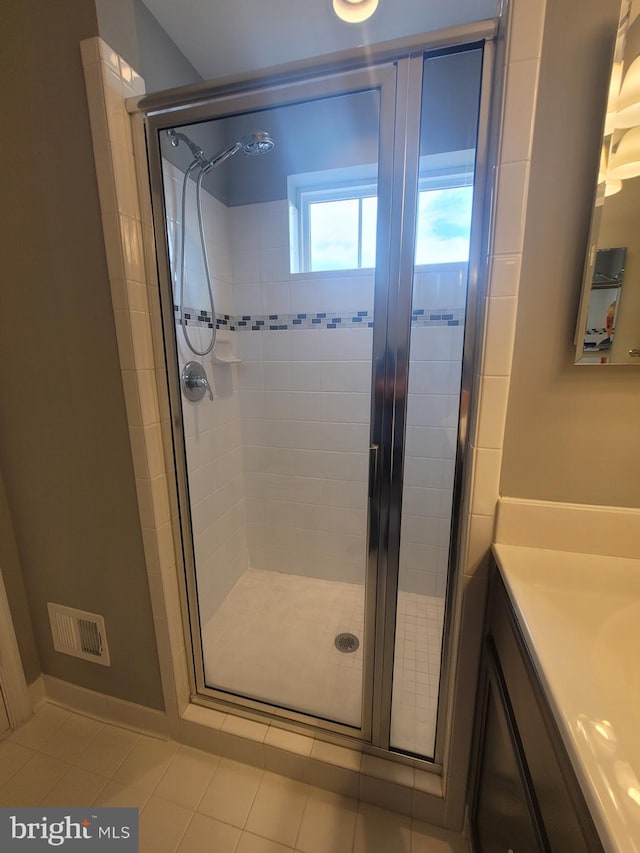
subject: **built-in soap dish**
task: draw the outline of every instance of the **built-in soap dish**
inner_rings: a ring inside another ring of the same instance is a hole
[[[213,363],[227,364],[238,363],[243,360],[236,356],[234,349],[233,344],[228,332],[223,332],[219,330],[217,333],[213,351],[211,355]]]

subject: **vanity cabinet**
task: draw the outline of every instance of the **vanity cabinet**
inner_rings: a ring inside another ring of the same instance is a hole
[[[578,853],[603,850],[534,665],[498,569],[494,567],[490,590],[476,713],[474,761],[472,777],[471,826],[475,853],[537,853],[542,850],[557,853]]]

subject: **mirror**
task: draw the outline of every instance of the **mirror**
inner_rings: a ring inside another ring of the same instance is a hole
[[[576,348],[576,364],[640,364],[640,0],[623,0],[614,52],[597,183],[575,340]]]
[[[595,353],[601,354],[612,350],[620,303],[626,252],[625,247],[607,249],[603,248],[597,249],[588,303],[587,317],[583,340],[584,355]]]

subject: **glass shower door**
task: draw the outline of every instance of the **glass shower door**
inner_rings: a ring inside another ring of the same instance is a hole
[[[442,662],[442,652],[450,566],[457,529],[453,523],[457,515],[454,492],[460,413],[468,407],[468,390],[461,387],[468,282],[483,51],[477,48],[455,53],[425,57],[422,70],[420,135],[418,159],[415,242],[413,258],[409,340],[401,495],[393,679],[390,732],[390,748],[427,757],[434,756]]]
[[[365,613],[371,562],[368,539],[372,364],[377,242],[384,257],[389,238],[379,234],[377,212],[389,194],[390,170],[380,179],[378,162],[382,148],[390,152],[391,130],[381,130],[381,113],[387,109],[386,129],[393,125],[393,98],[380,93],[393,86],[395,70],[391,65],[373,75],[347,75],[333,94],[163,128],[159,133],[163,169],[167,251],[170,257],[176,374],[192,361],[202,365],[212,394],[194,402],[180,393],[187,502],[182,519],[193,545],[192,615],[197,614],[196,655],[201,654],[201,691],[242,703],[262,703],[276,712],[305,715],[366,732],[370,727],[370,711],[363,711],[363,697],[370,689],[372,618]],[[271,141],[259,157],[243,150],[243,140],[256,138]],[[361,83],[349,92],[350,76]]]

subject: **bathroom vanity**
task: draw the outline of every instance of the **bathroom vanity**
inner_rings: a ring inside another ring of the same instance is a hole
[[[497,544],[490,588],[477,707],[471,815],[475,851],[640,851],[640,738],[638,734],[640,669],[636,653],[640,629],[640,561]]]

